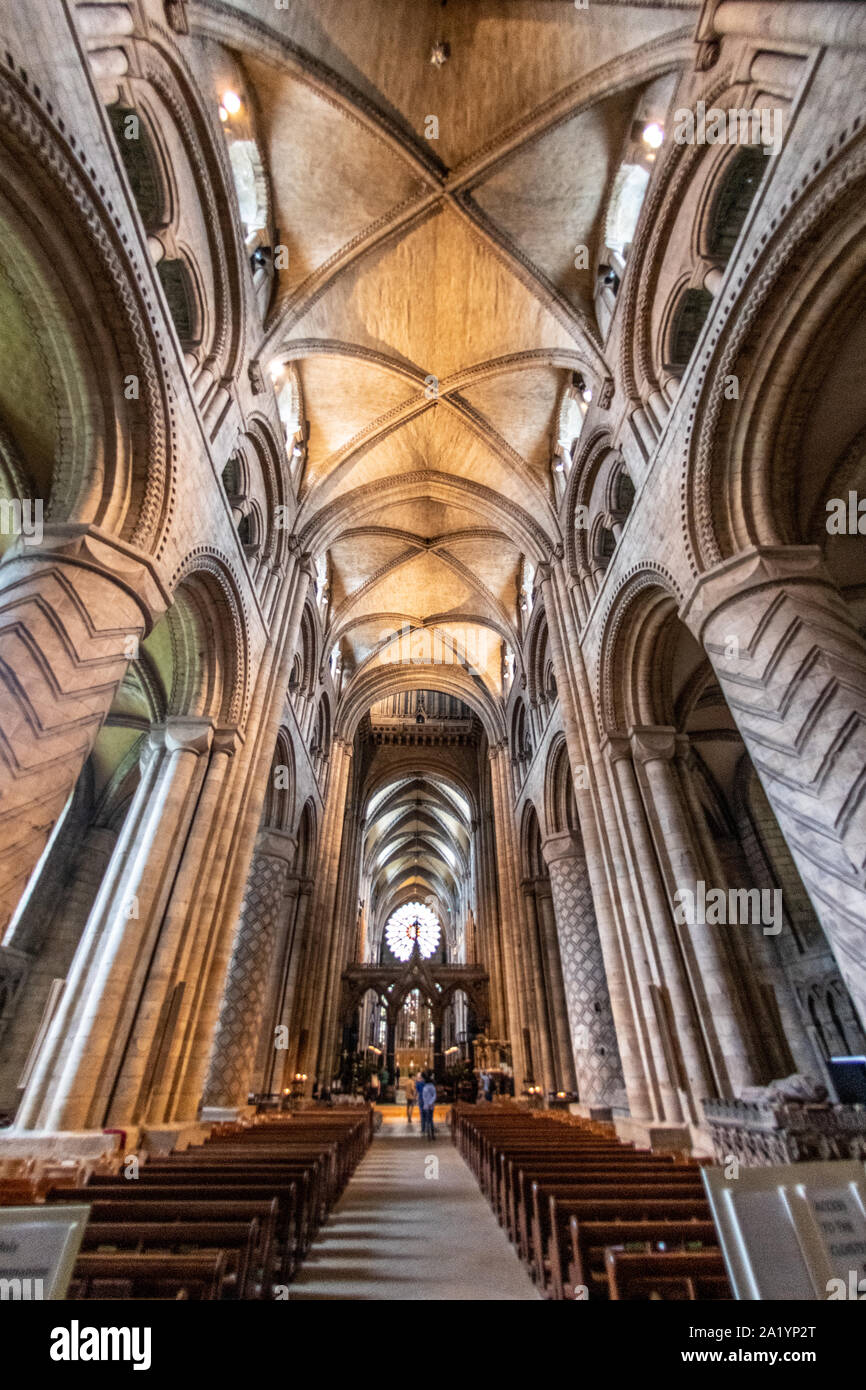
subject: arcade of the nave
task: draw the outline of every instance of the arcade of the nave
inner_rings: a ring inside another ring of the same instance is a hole
[[[452,1091],[484,1066],[518,1107],[565,1098],[574,1113],[644,1147],[712,1152],[705,1107],[799,1072],[844,1102],[836,1060],[866,1053],[866,572],[859,487],[866,489],[866,127],[866,10],[851,0],[594,0],[585,8],[564,0],[49,0],[26,6],[0,0],[0,1098],[4,1155],[97,1153],[104,1131],[181,1136],[325,1091],[394,1097],[396,1079],[425,1069]],[[757,115],[749,138],[681,138],[682,117],[711,109]]]

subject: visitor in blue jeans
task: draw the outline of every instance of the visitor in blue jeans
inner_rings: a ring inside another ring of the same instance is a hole
[[[421,1134],[435,1140],[434,1119],[434,1112],[437,1096],[437,1089],[433,1082],[431,1073],[428,1071],[423,1074],[423,1083],[420,1087],[416,1088],[421,1116]]]

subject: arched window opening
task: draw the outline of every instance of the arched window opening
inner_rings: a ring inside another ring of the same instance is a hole
[[[244,547],[253,550],[257,547],[257,529],[254,516],[250,511],[241,517],[237,527],[239,539]]]
[[[237,455],[232,455],[224,467],[222,474],[222,485],[227,497],[231,500],[239,498],[242,494],[241,462]]]
[[[177,258],[161,260],[156,268],[166,299],[170,316],[182,345],[186,346],[195,340],[195,323],[194,300],[189,273],[183,261]]]
[[[682,372],[689,362],[713,303],[713,295],[705,289],[688,289],[683,294],[675,312],[671,329],[669,361],[670,369],[675,372]]]
[[[321,611],[323,623],[327,613],[330,596],[330,567],[328,554],[326,553],[316,558],[315,592],[317,603]]]
[[[305,427],[302,418],[301,396],[297,375],[291,366],[287,366],[278,361],[271,365],[270,372],[274,387],[277,408],[283,429],[284,442],[292,469],[297,468],[303,460],[305,453]]]
[[[842,1046],[843,1052],[847,1054],[851,1051],[846,1032],[836,1007],[836,1001],[833,990],[829,989],[827,995],[827,1006],[831,1021],[835,1031]]]
[[[623,469],[617,477],[615,488],[614,503],[617,514],[625,517],[630,513],[635,499],[635,487],[629,474]]]
[[[570,468],[575,447],[581,435],[588,406],[588,402],[584,395],[578,388],[571,386],[564,394],[560,411],[557,445],[564,467]],[[589,388],[584,385],[583,391],[590,396]]]
[[[263,163],[255,140],[244,139],[232,141],[229,146],[229,155],[240,217],[244,232],[245,240],[249,242],[256,239],[258,233],[267,229],[268,217],[268,205],[267,182]]]
[[[515,653],[511,646],[504,642],[501,647],[502,667],[502,675],[503,689],[506,696],[510,690],[514,679],[515,657]]]
[[[521,700],[518,706],[515,719],[512,754],[514,761],[520,765],[532,761],[533,749],[529,731],[526,709]]]
[[[825,1033],[818,1015],[814,995],[810,995],[808,999],[808,1008],[815,1034],[822,1056],[827,1060],[830,1055],[830,1050],[827,1044]]]
[[[761,146],[744,146],[733,158],[722,176],[710,210],[707,241],[709,256],[725,262],[730,258],[757,192],[768,161]]]
[[[616,541],[613,531],[609,528],[603,526],[599,532],[596,552],[598,563],[603,570],[607,568],[614,553]]]
[[[615,178],[605,224],[605,243],[611,250],[616,251],[625,261],[628,249],[632,242],[649,182],[649,170],[639,165],[626,163],[621,166]]]
[[[131,191],[144,227],[149,231],[159,225],[162,220],[164,201],[163,189],[156,154],[149,135],[139,114],[130,108],[115,104],[106,109]]]
[[[551,704],[555,703],[558,697],[558,693],[555,676],[552,664],[548,664],[545,673],[544,689],[546,698]]]
[[[296,653],[290,674],[288,687],[290,696],[296,695],[300,688],[302,683],[303,668],[302,661],[300,654]]]

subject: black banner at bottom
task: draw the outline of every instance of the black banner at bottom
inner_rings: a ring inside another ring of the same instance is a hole
[[[454,1373],[454,1362],[440,1360],[435,1349],[458,1351],[462,1375],[467,1358],[487,1374],[522,1341],[528,1341],[534,1357],[555,1353],[561,1372],[573,1356],[576,1375],[585,1356],[596,1370],[615,1370],[620,1374],[683,1371],[689,1379],[713,1368],[774,1371],[792,1368],[828,1376],[847,1368],[848,1374],[864,1366],[865,1321],[858,1302],[811,1303],[661,1302],[550,1304],[544,1314],[522,1310],[520,1319],[481,1315],[475,1306],[432,1304],[422,1318],[429,1373]],[[371,1319],[369,1309],[334,1308],[330,1302],[289,1298],[283,1303],[0,1302],[0,1335],[7,1360],[17,1351],[20,1375],[35,1370],[50,1383],[63,1384],[71,1375],[92,1378],[100,1369],[138,1377],[216,1373],[223,1384],[231,1376],[289,1374],[312,1353],[321,1374],[338,1374],[343,1365],[357,1375],[359,1354],[368,1366],[403,1342],[402,1321],[380,1315]],[[520,1372],[511,1364],[509,1378]]]

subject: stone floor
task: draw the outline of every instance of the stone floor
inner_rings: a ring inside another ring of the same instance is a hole
[[[445,1119],[447,1110],[437,1111],[435,1142],[420,1139],[418,1123],[408,1126],[403,1109],[383,1107],[384,1123],[316,1241],[289,1293],[292,1300],[536,1300],[537,1292],[484,1199],[473,1176],[452,1143]]]

